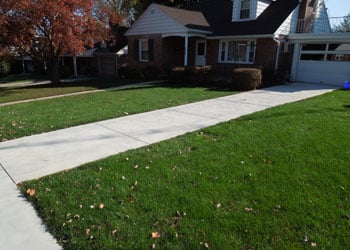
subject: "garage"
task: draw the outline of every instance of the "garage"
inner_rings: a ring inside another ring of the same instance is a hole
[[[302,39],[303,34],[299,35],[298,40],[294,40],[295,44],[292,71],[292,80],[299,82],[314,83],[331,85],[342,86],[345,81],[350,81],[350,34],[340,34],[330,33],[328,39],[324,33],[322,39],[319,34],[307,34],[309,37]]]

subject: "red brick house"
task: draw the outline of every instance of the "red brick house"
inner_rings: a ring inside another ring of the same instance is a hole
[[[231,66],[236,64],[245,65],[261,65],[265,71],[275,71],[279,60],[277,56],[283,40],[290,32],[290,30],[295,29],[293,19],[298,19],[299,9],[299,0],[276,0],[212,0],[210,1],[199,1],[198,3],[188,4],[185,9],[172,8],[157,4],[151,4],[126,34],[129,48],[129,66],[139,68],[154,66],[164,69],[174,66],[201,65],[226,65]]]
[[[350,80],[350,61],[344,60],[350,55],[350,51],[346,50],[350,45],[350,33],[336,34],[331,26],[324,0],[200,0],[195,3],[188,4],[184,9],[173,8],[157,4],[151,4],[129,30],[126,34],[128,40],[129,54],[128,65],[133,68],[143,68],[151,66],[164,70],[174,66],[203,65],[211,65],[229,69],[238,65],[251,66],[258,65],[262,67],[265,74],[287,71],[293,81],[338,83],[345,80]],[[311,44],[321,44],[318,48],[336,48],[332,51],[325,49],[322,62],[315,62],[312,53],[317,54],[318,52],[307,50],[316,46]],[[341,62],[328,59],[334,57],[326,56],[331,53],[336,54],[337,58],[343,58]]]

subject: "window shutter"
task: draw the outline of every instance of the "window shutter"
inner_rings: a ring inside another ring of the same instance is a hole
[[[139,61],[139,40],[134,40],[134,59],[135,61]]]
[[[149,49],[149,61],[153,61],[154,59],[154,44],[153,40],[154,41],[153,39],[149,39],[148,43]]]

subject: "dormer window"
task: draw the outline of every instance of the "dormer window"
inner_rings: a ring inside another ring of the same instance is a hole
[[[240,15],[240,19],[249,19],[250,17],[250,0],[241,0]]]

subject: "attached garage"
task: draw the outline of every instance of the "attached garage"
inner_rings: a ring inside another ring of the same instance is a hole
[[[295,44],[291,77],[293,81],[333,85],[340,86],[346,81],[350,81],[350,33],[331,33],[329,34],[295,34],[290,39]]]

